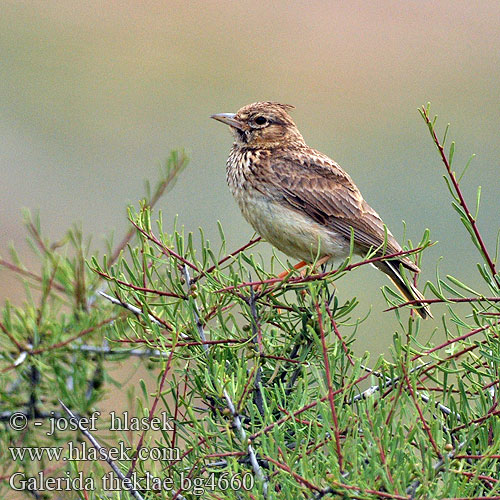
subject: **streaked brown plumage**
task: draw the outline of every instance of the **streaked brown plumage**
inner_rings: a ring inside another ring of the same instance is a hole
[[[378,255],[382,255],[385,241],[385,255],[401,252],[401,247],[384,225],[380,217],[364,200],[360,192],[348,174],[332,159],[308,146],[288,113],[292,106],[271,102],[257,102],[241,108],[236,114],[228,113],[213,115],[212,118],[231,126],[235,141],[226,164],[227,182],[245,218],[264,239],[291,257],[311,262],[318,256],[318,244],[320,257],[335,259],[345,258],[349,254],[351,227],[354,232],[354,245],[356,254],[365,255],[370,248],[382,247]],[[414,273],[420,270],[407,257],[377,263],[376,266],[390,277],[408,300],[424,298],[414,286],[406,284],[400,273],[399,263]],[[431,315],[426,305],[416,310],[424,318]]]

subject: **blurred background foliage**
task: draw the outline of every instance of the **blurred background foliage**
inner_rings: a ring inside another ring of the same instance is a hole
[[[0,254],[5,256],[12,241],[25,261],[30,258],[23,234],[21,207],[40,209],[44,231],[55,240],[76,220],[81,222],[85,234],[92,234],[94,248],[104,250],[104,236],[115,230],[117,241],[128,227],[124,207],[143,196],[143,178],[156,179],[158,164],[164,160],[171,148],[186,147],[191,160],[176,187],[162,203],[165,225],[179,213],[178,223],[191,232],[202,226],[207,238],[218,241],[217,219],[223,223],[229,250],[247,242],[253,232],[241,216],[225,184],[224,164],[232,140],[227,131],[207,118],[211,113],[232,111],[255,100],[275,100],[296,105],[294,116],[308,144],[332,156],[351,174],[366,198],[400,240],[403,236],[403,219],[408,224],[407,236],[417,243],[427,226],[437,244],[425,253],[423,279],[433,279],[439,256],[447,256],[439,263],[441,274],[453,274],[481,290],[481,279],[475,272],[476,252],[469,240],[460,236],[461,226],[448,202],[443,203],[443,169],[416,109],[422,102],[433,101],[433,110],[453,123],[451,134],[459,146],[455,156],[455,167],[459,172],[472,152],[479,153],[461,187],[469,199],[475,199],[476,185],[484,185],[479,224],[487,245],[494,249],[499,210],[498,188],[500,111],[500,3],[492,2],[441,1],[401,2],[324,2],[134,1],[95,2],[3,0],[0,21],[0,100],[3,109],[0,118]],[[393,316],[382,312],[386,304],[378,288],[388,282],[381,274],[363,267],[338,284],[341,299],[358,296],[360,317],[374,306],[368,321],[377,326],[377,334],[357,349],[385,352],[392,339]],[[22,288],[9,271],[0,270],[0,299],[22,303]],[[263,243],[257,249],[270,259],[271,248]]]

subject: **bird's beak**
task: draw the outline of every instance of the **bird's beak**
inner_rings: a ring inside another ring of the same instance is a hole
[[[232,113],[221,113],[219,114],[215,114],[210,117],[211,118],[238,129],[243,130],[247,127],[241,122],[235,119],[236,114]]]

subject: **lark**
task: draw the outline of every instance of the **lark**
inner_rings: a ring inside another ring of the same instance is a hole
[[[258,234],[288,256],[301,261],[296,269],[319,258],[319,262],[336,261],[346,258],[350,252],[351,233],[353,234],[354,252],[364,257],[369,250],[377,250],[376,256],[396,254],[403,251],[401,246],[387,229],[379,215],[366,202],[351,178],[337,163],[324,154],[308,146],[288,112],[293,106],[271,102],[257,102],[243,107],[236,113],[215,114],[210,117],[230,126],[234,138],[234,143],[226,164],[226,177],[228,185],[244,216]],[[400,265],[414,273],[420,272],[419,268],[404,255],[390,260],[378,261],[373,264],[389,277],[408,300],[424,300],[423,296],[409,280],[404,279],[400,270]],[[428,307],[421,302],[415,309],[422,318],[432,317]]]

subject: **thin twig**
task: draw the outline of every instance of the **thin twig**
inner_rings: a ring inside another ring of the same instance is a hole
[[[0,266],[6,267],[8,269],[20,275],[25,276],[34,280],[40,283],[43,283],[43,278],[30,271],[24,269],[0,258]],[[67,294],[67,290],[61,285],[57,283],[53,283],[53,287],[59,291]]]
[[[226,400],[227,406],[233,417],[233,423],[239,434],[242,443],[247,443],[247,450],[254,473],[257,478],[262,484],[264,498],[268,498],[268,483],[258,462],[253,446],[247,440],[246,433],[242,425],[240,417],[236,411],[235,407],[226,389],[224,389],[224,396]]]
[[[97,292],[105,298],[114,304],[122,307],[128,310],[134,314],[139,317],[144,315],[143,311],[137,307],[109,295],[102,291]],[[149,313],[147,315],[149,320],[153,323],[159,326],[167,328],[169,325],[164,324]]]
[[[90,333],[119,319],[119,316],[114,316],[104,320],[100,322],[96,325],[85,329],[81,331],[72,337],[63,341],[34,350],[29,352],[30,355],[37,355],[43,352],[50,351],[61,348]]]
[[[155,295],[175,298],[180,299],[185,299],[185,296],[181,296],[173,292],[165,291],[146,287],[142,287],[132,284],[111,276],[101,271],[94,269],[97,274],[107,280],[115,282],[127,288],[137,291],[154,294]],[[101,294],[103,292],[98,292]]]
[[[462,341],[468,338],[486,330],[500,325],[500,321],[493,324],[488,324],[470,331],[460,336],[450,339],[443,343],[430,349],[427,351],[416,355],[411,358],[411,361],[414,361],[422,357],[430,354],[444,348],[448,348],[452,344]]]
[[[264,285],[270,285],[284,282],[285,281],[289,284],[302,284],[334,276],[336,274],[343,273],[362,266],[409,255],[419,252],[431,245],[428,245],[424,247],[419,247],[414,249],[371,258],[329,271],[303,276],[292,276],[289,274],[282,278],[278,277],[252,282],[246,282],[216,290],[214,290],[214,293],[222,293],[251,286],[256,287]],[[272,288],[264,290],[266,294],[270,293],[274,290]]]
[[[435,474],[441,471],[445,464],[447,460],[452,460],[459,450],[468,442],[464,440],[456,446],[456,448],[441,458],[434,464],[433,469]],[[415,498],[414,496],[418,487],[421,483],[420,480],[416,480],[407,488],[406,492],[411,495],[411,498]]]
[[[157,394],[154,399],[148,415],[148,423],[150,423],[154,417],[157,406],[163,391],[163,387],[166,380],[166,377],[170,369],[174,352],[174,348],[170,352],[167,362],[162,374],[160,382],[158,386]],[[147,426],[145,426],[141,434],[129,469],[126,475],[127,478],[130,478],[135,469],[139,454],[140,451],[143,445],[144,438],[147,431]]]
[[[380,385],[374,385],[357,395],[352,398],[352,400],[347,404],[352,404],[364,399],[366,399],[374,394],[380,390]],[[382,385],[382,388],[390,387],[400,380],[399,376],[392,378],[387,378]],[[420,370],[432,363],[430,361],[412,369],[410,373]],[[369,372],[368,376],[372,372]]]
[[[173,257],[180,262],[188,266],[196,272],[200,272],[197,266],[188,260],[183,257],[172,249],[166,246],[152,233],[146,231],[141,227],[134,221],[129,219],[132,224],[142,234],[150,241],[159,247],[159,248],[164,255],[168,257]]]
[[[156,191],[148,203],[150,207],[154,207],[155,205],[165,192],[171,183],[175,180],[178,175],[187,164],[187,159],[185,155],[181,154],[180,158],[176,159],[178,160],[173,166],[169,174],[159,185]],[[120,243],[114,251],[110,258],[110,265],[116,262],[121,252],[132,239],[136,231],[133,227],[126,234]]]
[[[340,472],[343,473],[343,456],[341,448],[339,425],[333,394],[332,376],[331,375],[329,363],[328,352],[326,344],[325,334],[323,326],[322,315],[318,302],[315,302],[315,306],[318,319],[318,325],[320,334],[323,357],[323,361],[325,369],[325,373],[328,391],[328,398],[333,421],[333,426],[337,456]]]
[[[130,486],[131,481],[122,473],[120,469],[109,456],[102,447],[97,440],[84,426],[80,426],[79,428],[83,434],[100,453],[100,456],[104,457],[104,460],[109,464],[111,468],[120,479],[124,488],[137,500],[145,500],[143,496],[136,490],[131,487],[127,487],[127,482]],[[59,403],[69,416],[72,419],[77,422],[81,419],[73,413],[60,399]],[[102,450],[105,453],[101,453]]]
[[[444,147],[439,140],[436,134],[434,126],[428,114],[426,107],[422,105],[421,109],[421,113],[427,124],[433,140],[440,154],[448,175],[452,183],[454,189],[459,200],[459,204],[463,209],[469,222],[480,247],[484,258],[489,266],[490,271],[498,286],[500,286],[500,280],[497,275],[495,265],[490,256],[477,226],[475,218],[471,214],[454,173],[451,168],[449,160],[444,150]]]
[[[264,498],[267,498],[268,492],[268,483],[265,478],[252,446],[248,441],[247,449],[254,474],[262,484]],[[239,434],[242,443],[247,443],[246,433],[242,425],[241,420],[236,410],[235,406],[226,389],[224,389],[224,395],[228,409],[233,417],[233,423]],[[206,337],[195,300],[193,300],[193,312],[199,336],[203,340],[201,341],[206,342]],[[183,268],[184,275],[187,287],[189,290],[191,287],[191,280],[186,263]],[[204,343],[205,355],[208,355],[208,346]]]
[[[96,346],[83,344],[76,346],[71,346],[70,349],[72,351],[77,351],[97,354],[106,356],[123,355],[141,357],[153,357],[168,358],[169,353],[161,351],[157,349],[133,349],[129,350],[125,349],[115,349],[105,346]]]
[[[208,353],[208,347],[206,343],[206,338],[203,326],[200,319],[200,316],[196,302],[193,299],[193,314],[195,318],[196,327],[200,338],[202,340],[205,353]],[[183,272],[186,283],[188,290],[191,289],[192,284],[187,264],[184,264],[183,268]]]
[[[217,265],[213,265],[205,271],[204,275],[208,275],[213,272],[216,268],[230,259],[234,257],[250,247],[261,240],[263,238],[259,236],[252,239],[244,245],[227,255],[218,261]],[[201,274],[191,279],[194,284],[203,274]]]
[[[25,351],[27,350],[26,346],[24,346],[18,342],[15,338],[8,330],[2,322],[0,320],[0,329],[11,341],[17,348],[20,352]]]
[[[256,307],[255,292],[253,288],[250,288],[250,298],[248,302],[252,317],[252,321],[251,325],[252,331],[252,341],[258,346],[259,358],[256,362],[257,364],[257,369],[254,384],[255,389],[254,396],[254,402],[256,405],[261,416],[264,416],[264,396],[261,382],[262,374],[262,369],[260,359],[263,353],[262,333]]]
[[[414,403],[416,409],[419,415],[422,426],[438,458],[441,459],[442,455],[436,442],[433,436],[430,428],[417,401],[417,396],[414,391],[404,365],[402,367],[404,374],[404,378],[406,382],[408,390]]]

